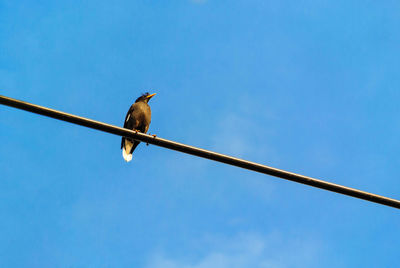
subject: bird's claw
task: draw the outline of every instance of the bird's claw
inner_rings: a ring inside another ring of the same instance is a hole
[[[149,132],[149,136],[150,135],[154,138],[158,137],[157,136],[156,134],[150,134]],[[148,144],[150,143],[146,143],[146,146],[150,145]]]

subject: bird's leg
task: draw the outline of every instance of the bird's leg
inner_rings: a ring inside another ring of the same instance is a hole
[[[148,134],[154,137],[152,138],[156,138],[157,137],[156,134],[150,134],[150,133]],[[149,144],[150,143],[146,143],[147,147]]]

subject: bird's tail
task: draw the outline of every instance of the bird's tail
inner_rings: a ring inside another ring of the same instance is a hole
[[[122,150],[122,154],[125,161],[128,162],[132,160],[132,152],[133,142],[132,142],[125,138]]]

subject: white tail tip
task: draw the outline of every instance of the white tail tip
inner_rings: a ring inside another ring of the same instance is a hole
[[[127,140],[125,140],[125,143],[123,148],[122,149],[122,154],[125,161],[128,162],[132,160],[132,154],[126,152],[130,152],[133,145],[133,143]]]
[[[132,160],[132,154],[127,154],[125,150],[125,148],[122,149],[122,154],[125,161],[128,162]]]

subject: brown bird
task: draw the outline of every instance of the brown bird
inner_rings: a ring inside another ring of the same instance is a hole
[[[124,124],[124,128],[130,129],[131,130],[135,130],[143,133],[147,133],[149,126],[151,122],[151,111],[148,101],[157,93],[149,94],[148,92],[137,98],[134,104],[132,104],[125,118]],[[124,159],[128,162],[132,160],[132,154],[135,149],[140,142],[129,138],[123,137],[121,143],[122,154]]]

